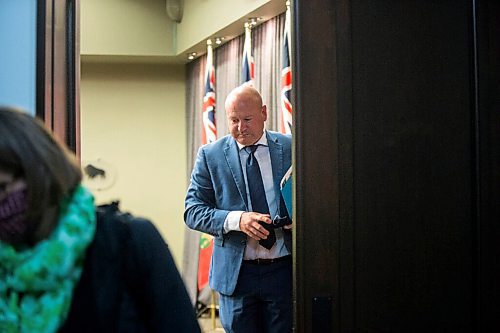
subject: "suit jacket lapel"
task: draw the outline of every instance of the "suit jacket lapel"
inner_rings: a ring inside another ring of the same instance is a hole
[[[233,138],[229,138],[228,143],[224,150],[224,152],[229,168],[230,169],[239,192],[242,199],[245,204],[247,210],[248,210],[248,206],[246,188],[242,168],[241,166],[238,147]]]
[[[280,194],[280,182],[283,175],[283,146],[278,141],[278,139],[266,131],[269,149],[271,160],[274,184],[274,187],[276,198],[279,198]]]

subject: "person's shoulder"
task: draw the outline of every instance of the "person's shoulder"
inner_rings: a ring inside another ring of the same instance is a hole
[[[114,233],[118,230],[123,230],[132,231],[138,233],[146,232],[147,233],[155,232],[156,228],[152,222],[146,218],[135,216],[130,213],[121,211],[119,207],[119,202],[111,202],[113,203],[97,206],[97,221],[101,228],[111,233]]]
[[[92,248],[93,247],[98,255],[106,257],[111,260],[115,260],[117,256],[119,256],[123,248],[123,245],[128,238],[128,229],[125,223],[123,214],[119,211],[118,202],[114,202],[104,205],[100,205],[96,207],[96,216],[97,220],[96,229]]]
[[[164,243],[163,238],[157,228],[150,220],[143,217],[139,217],[133,216],[128,222],[128,227],[129,227],[132,238],[137,241],[147,243],[148,241],[155,240]]]
[[[206,152],[211,152],[213,151],[220,152],[220,149],[231,145],[234,144],[234,138],[229,134],[226,135],[213,142],[204,145],[200,147],[200,149]]]
[[[117,201],[110,204],[97,206],[97,217],[100,242],[110,242],[113,248],[119,248],[124,244],[119,244],[123,242],[127,243],[130,241],[134,244],[151,244],[153,242],[164,244],[165,242],[155,225],[148,219],[133,215],[127,212],[123,212],[119,209]]]
[[[291,143],[292,137],[291,135],[287,134],[283,134],[278,132],[267,130],[268,139],[272,140],[276,142],[285,143]]]

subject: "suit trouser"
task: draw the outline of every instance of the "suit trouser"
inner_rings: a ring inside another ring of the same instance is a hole
[[[231,296],[220,294],[220,319],[226,333],[290,333],[292,329],[292,259],[265,265],[256,265],[243,262],[239,275],[237,284],[234,292]]]

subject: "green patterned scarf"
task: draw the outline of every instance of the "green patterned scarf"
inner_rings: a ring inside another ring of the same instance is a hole
[[[33,247],[21,250],[16,250],[10,245],[0,241],[0,333],[51,333],[56,332],[65,320],[71,304],[73,290],[81,275],[85,251],[94,237],[95,231],[95,212],[93,196],[80,185],[75,191],[72,197],[62,201],[58,225],[47,239],[41,241]]]

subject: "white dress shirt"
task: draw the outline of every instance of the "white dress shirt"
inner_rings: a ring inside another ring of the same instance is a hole
[[[259,145],[254,155],[258,162],[261,172],[267,201],[269,208],[271,219],[278,214],[279,200],[275,195],[271,161],[268,144],[267,143],[267,138],[264,131],[264,133],[255,145]],[[247,235],[247,243],[244,255],[244,260],[250,260],[259,258],[263,258],[267,259],[280,257],[290,254],[284,243],[283,232],[281,228],[275,229],[276,238],[276,242],[273,247],[269,250],[259,245],[258,242]],[[228,214],[224,223],[224,229],[225,233],[232,231],[240,231],[239,222],[243,211],[233,211]],[[240,143],[237,143],[239,148],[239,155],[244,177],[250,212],[252,208],[246,173],[246,162],[249,154]]]

